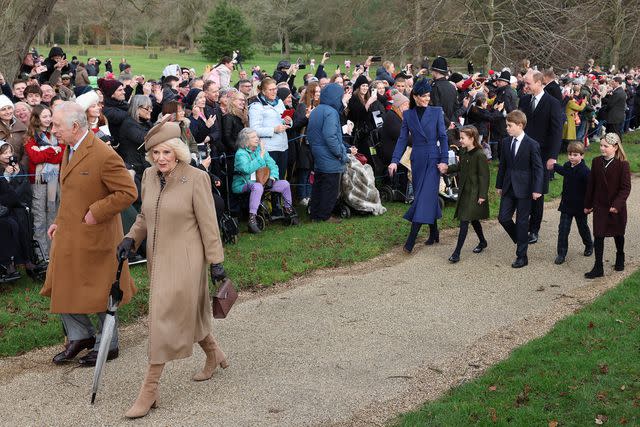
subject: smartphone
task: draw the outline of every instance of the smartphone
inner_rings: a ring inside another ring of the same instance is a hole
[[[371,62],[381,62],[382,58],[381,56],[374,56],[371,58]]]

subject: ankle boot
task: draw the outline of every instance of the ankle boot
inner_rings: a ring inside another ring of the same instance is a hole
[[[599,277],[603,277],[604,273],[603,269],[603,265],[602,263],[598,263],[596,262],[592,270],[584,274],[585,278],[590,279],[598,278]]]
[[[248,231],[253,234],[257,234],[261,232],[260,228],[258,227],[257,218],[256,214],[249,214],[248,227]]]
[[[435,243],[439,243],[439,229],[431,225],[430,226],[430,232],[427,241],[425,241],[425,245],[432,245]]]
[[[218,365],[219,365],[224,369],[228,368],[229,364],[227,362],[224,352],[221,350],[212,334],[210,334],[198,343],[205,353],[206,357],[205,365],[202,371],[194,375],[192,379],[195,381],[203,381],[211,378]]]
[[[132,418],[139,418],[147,415],[151,408],[156,408],[159,397],[159,390],[158,392],[159,381],[164,367],[164,363],[162,364],[149,364],[147,374],[141,388],[137,398],[132,407],[125,413],[125,417]]]
[[[615,271],[624,271],[625,256],[624,252],[617,252],[616,254],[616,258],[615,265],[614,267]]]

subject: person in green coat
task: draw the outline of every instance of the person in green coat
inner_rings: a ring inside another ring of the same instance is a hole
[[[462,146],[458,164],[447,166],[447,173],[458,173],[459,196],[454,217],[460,220],[460,229],[456,248],[448,260],[452,263],[457,263],[460,259],[460,252],[465,241],[470,222],[479,239],[479,244],[473,249],[473,253],[481,253],[487,246],[487,242],[484,236],[480,220],[489,218],[488,191],[490,174],[487,158],[482,149],[478,130],[473,126],[465,126],[460,129],[460,142]]]

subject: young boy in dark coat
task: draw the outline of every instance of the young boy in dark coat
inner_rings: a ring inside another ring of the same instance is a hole
[[[579,233],[585,246],[584,256],[590,256],[593,252],[593,242],[587,220],[587,216],[584,212],[584,204],[590,170],[584,161],[584,144],[577,142],[573,142],[568,145],[568,161],[562,166],[556,163],[553,166],[553,170],[564,177],[561,201],[558,209],[561,213],[558,231],[557,256],[554,264],[562,264],[565,260],[568,248],[568,239],[573,219],[575,218]]]
[[[512,268],[520,268],[528,265],[527,251],[528,247],[528,225],[532,202],[541,197],[543,188],[543,168],[539,143],[524,133],[524,129],[527,123],[527,119],[524,113],[518,109],[506,115],[507,131],[510,137],[503,140],[502,144],[499,167],[496,180],[496,189],[501,198],[498,218],[500,223],[517,246],[516,253],[517,258],[512,264]],[[516,214],[516,222],[512,221],[514,213]]]

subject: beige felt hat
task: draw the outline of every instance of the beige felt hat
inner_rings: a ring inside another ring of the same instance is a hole
[[[181,129],[179,123],[175,122],[166,122],[155,125],[146,135],[144,141],[145,150],[148,151],[155,146],[171,139],[180,139],[181,135]]]

